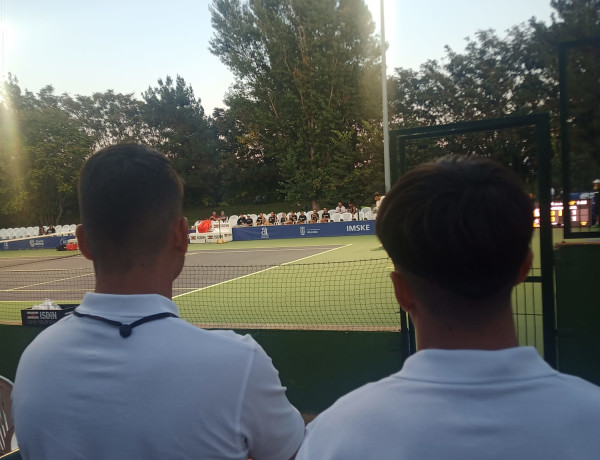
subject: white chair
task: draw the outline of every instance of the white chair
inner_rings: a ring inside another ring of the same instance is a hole
[[[340,214],[336,212],[331,214],[331,220],[334,222],[340,222],[341,218],[341,214]]]
[[[346,212],[341,215],[341,220],[345,222],[353,221],[352,220],[352,213],[348,212]]]
[[[76,230],[77,225],[76,224],[73,224],[69,225],[69,232],[73,232],[73,234]]]
[[[55,227],[56,233],[62,233],[63,231],[63,226],[61,225],[56,225]]]
[[[3,228],[1,229],[0,230],[0,239],[7,239],[7,229]]]
[[[237,225],[237,221],[239,217],[238,215],[233,215],[231,216],[230,216],[228,221],[230,226],[233,227]]]

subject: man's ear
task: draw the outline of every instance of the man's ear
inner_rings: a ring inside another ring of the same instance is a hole
[[[174,246],[177,252],[184,254],[187,252],[188,246],[188,237],[189,233],[188,228],[188,222],[186,217],[179,217],[174,224],[173,239]]]
[[[404,311],[409,312],[414,309],[415,302],[414,295],[409,285],[408,285],[406,277],[402,273],[398,271],[390,272],[390,277],[392,281],[394,288],[396,298],[400,306]]]
[[[89,260],[93,260],[92,254],[88,245],[84,229],[82,224],[78,224],[76,228],[76,236],[78,243],[78,247],[80,251],[85,258]]]
[[[533,258],[533,253],[530,247],[526,256],[519,270],[515,285],[517,285],[525,281],[531,269]]]

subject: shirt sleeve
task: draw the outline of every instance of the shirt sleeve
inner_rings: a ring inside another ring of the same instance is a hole
[[[256,344],[254,358],[249,372],[245,395],[242,402],[241,425],[247,440],[250,456],[256,460],[286,460],[296,453],[304,437],[304,422],[299,412],[291,405],[285,394],[286,388],[281,385],[278,373],[271,360],[260,346]]]

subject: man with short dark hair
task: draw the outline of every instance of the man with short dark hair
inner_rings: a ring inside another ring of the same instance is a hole
[[[531,266],[532,253],[529,247],[533,226],[532,204],[518,179],[507,169],[492,161],[483,159],[445,159],[439,162],[421,165],[403,176],[386,196],[377,217],[376,232],[396,268],[390,275],[400,307],[409,313],[416,330],[418,351],[407,359],[399,372],[377,382],[366,385],[343,397],[308,425],[305,439],[296,460],[428,459],[460,460],[473,458],[498,459],[600,459],[600,388],[581,379],[559,373],[543,361],[534,348],[518,346],[511,306],[511,289],[526,278]]]
[[[242,212],[238,218],[236,224],[238,226],[246,226],[247,220],[246,216]]]
[[[91,156],[82,168],[79,186],[81,222],[76,231],[81,253],[93,262],[96,279],[95,293],[87,293],[74,313],[42,332],[24,352],[18,367],[13,394],[13,412],[17,436],[24,459],[165,459],[169,458],[288,459],[294,455],[302,440],[304,428],[301,416],[289,403],[270,359],[252,338],[227,331],[205,331],[179,318],[177,306],[171,301],[173,282],[182,271],[188,244],[188,224],[182,214],[183,184],[164,154],[140,145],[126,144],[109,147]]]

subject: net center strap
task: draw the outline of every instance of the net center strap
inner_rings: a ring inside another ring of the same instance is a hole
[[[95,315],[81,313],[74,309],[73,314],[78,317],[85,317],[96,320],[118,327],[120,335],[124,338],[130,337],[133,328],[145,323],[169,317],[179,317],[173,313],[168,312],[158,313],[141,318],[129,324],[125,324],[118,321]]]

